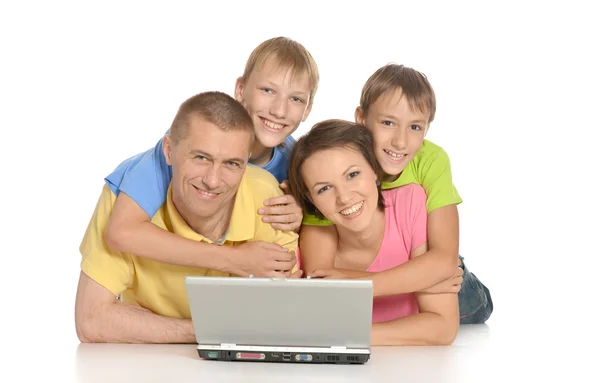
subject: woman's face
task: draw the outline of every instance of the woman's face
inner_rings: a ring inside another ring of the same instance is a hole
[[[323,215],[337,226],[345,228],[350,231],[359,232],[368,227],[377,211],[378,207],[378,199],[377,178],[375,173],[363,155],[355,148],[333,148],[320,151],[310,156],[303,164],[301,170],[303,176],[312,201],[316,207]]]

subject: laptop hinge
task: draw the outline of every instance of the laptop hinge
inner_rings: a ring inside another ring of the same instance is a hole
[[[231,348],[236,347],[236,344],[226,343],[222,343],[219,345],[223,348]]]
[[[329,347],[333,350],[344,350],[348,349],[344,346],[331,346],[333,347]]]

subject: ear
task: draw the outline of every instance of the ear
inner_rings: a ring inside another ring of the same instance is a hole
[[[356,123],[361,125],[366,126],[365,122],[366,118],[361,107],[359,106],[358,106],[355,111],[355,121]]]
[[[234,94],[235,98],[238,102],[243,103],[243,101],[244,79],[242,77],[238,77],[236,81],[235,86]]]
[[[166,159],[167,164],[172,166],[172,145],[173,145],[171,137],[169,135],[165,135],[163,138],[163,145],[162,147],[164,155]]]
[[[312,101],[307,107],[304,113],[302,118],[302,122],[306,122],[305,121],[308,117],[312,109]]]

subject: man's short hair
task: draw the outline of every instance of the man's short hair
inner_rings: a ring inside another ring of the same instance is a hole
[[[197,94],[191,97],[181,104],[175,117],[171,125],[169,135],[175,144],[187,137],[189,129],[191,117],[199,117],[225,131],[247,131],[254,140],[254,129],[252,120],[244,106],[232,97],[224,93],[215,91],[210,91]]]

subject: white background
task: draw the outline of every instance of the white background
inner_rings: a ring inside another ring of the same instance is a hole
[[[300,41],[315,57],[322,77],[312,114],[293,136],[297,137],[326,117],[352,119],[362,86],[371,73],[389,61],[409,65],[427,74],[436,92],[439,111],[427,137],[450,154],[455,184],[465,203],[460,205],[461,251],[469,267],[491,290],[496,308],[487,326],[492,337],[504,339],[496,355],[510,355],[529,346],[524,364],[538,370],[585,371],[592,366],[581,362],[597,355],[597,291],[599,195],[597,173],[598,106],[599,102],[598,15],[589,2],[502,1],[493,5],[487,2],[368,1],[359,3],[324,1],[313,2],[249,1],[239,5],[218,2],[25,2],[0,4],[0,122],[2,130],[2,237],[1,316],[2,346],[12,352],[7,364],[24,373],[48,376],[68,370],[78,343],[74,330],[73,309],[80,258],[78,247],[106,176],[119,162],[154,145],[167,129],[180,103],[193,94],[213,89],[231,93],[251,50],[265,39],[282,35]],[[45,359],[30,364],[42,346]],[[590,344],[596,349],[584,352],[581,346]]]

